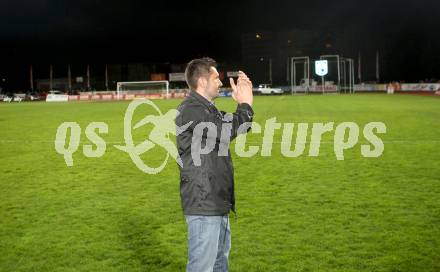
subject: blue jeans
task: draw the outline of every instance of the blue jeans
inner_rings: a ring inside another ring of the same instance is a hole
[[[188,228],[188,254],[189,258],[186,271],[189,272],[228,272],[228,257],[231,245],[230,234],[229,219],[228,215],[220,216],[211,216],[185,215]]]

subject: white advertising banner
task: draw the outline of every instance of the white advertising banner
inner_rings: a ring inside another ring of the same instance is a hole
[[[426,83],[414,84],[408,83],[410,84],[401,84],[401,91],[436,91],[440,90],[440,84],[438,83]]]
[[[323,91],[322,85],[315,85],[307,87],[308,86],[294,86],[293,90],[295,91],[293,92],[318,92],[316,93],[323,92],[337,92],[339,89],[337,85],[330,84],[326,84],[325,86],[324,84],[324,89]]]
[[[68,102],[69,98],[69,96],[68,95],[54,94],[48,94],[46,98],[46,102]]]
[[[103,94],[101,97],[102,100],[113,100],[113,95],[109,94]]]
[[[354,90],[357,91],[386,91],[386,84],[355,84],[354,86]]]

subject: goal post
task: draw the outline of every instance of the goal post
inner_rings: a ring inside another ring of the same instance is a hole
[[[140,97],[145,96],[145,97],[157,95],[165,98],[169,98],[169,81],[164,80],[162,81],[143,81],[121,82],[117,82],[117,98],[118,100],[122,99],[123,95],[130,95],[134,97]]]

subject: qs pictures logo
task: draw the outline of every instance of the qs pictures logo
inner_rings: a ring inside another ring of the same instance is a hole
[[[232,133],[234,116],[230,114],[225,114],[220,122],[200,122],[190,121],[180,127],[176,127],[174,120],[181,113],[173,108],[164,114],[151,100],[135,100],[129,104],[124,117],[124,145],[113,145],[114,148],[126,153],[140,170],[148,174],[156,174],[163,170],[171,156],[182,168],[183,164],[176,147],[171,137],[175,137],[186,131],[191,130],[185,137],[192,137],[191,146],[191,157],[195,166],[200,166],[202,156],[216,151],[218,156],[229,156],[229,140]],[[370,122],[365,125],[361,133],[361,129],[355,122],[344,122],[337,124],[333,122],[307,124],[309,123],[277,123],[275,117],[266,120],[264,127],[255,122],[241,124],[237,129],[238,136],[235,142],[235,152],[240,157],[252,157],[258,154],[262,156],[271,156],[274,144],[275,132],[282,130],[282,138],[280,143],[281,155],[287,158],[293,158],[304,155],[307,143],[309,147],[308,157],[318,157],[323,135],[334,131],[333,140],[327,143],[333,144],[334,153],[337,160],[345,160],[344,152],[355,147],[359,142],[362,133],[366,143],[360,145],[360,154],[367,158],[376,158],[382,155],[385,148],[384,143],[378,135],[386,133],[386,125],[381,122]],[[81,136],[81,126],[75,122],[64,122],[57,128],[55,143],[55,151],[62,155],[67,166],[73,166],[73,154],[78,150]],[[108,134],[109,128],[105,122],[92,122],[85,128],[85,134],[88,140],[95,145],[95,150],[91,144],[84,144],[82,148],[85,157],[103,157],[108,144],[98,134]],[[145,162],[141,156],[157,146],[167,152],[165,158],[158,167],[152,167]],[[153,125],[147,138],[136,144],[133,138],[133,132],[149,124]],[[155,114],[146,116],[133,125],[133,117],[139,106],[147,106],[153,109]],[[246,144],[248,127],[252,127],[250,134],[262,134],[262,141]],[[293,140],[294,128],[296,126],[296,140]],[[309,127],[312,129],[309,137]],[[261,144],[261,148],[257,145],[250,144]],[[70,137],[67,136],[70,129]],[[217,142],[221,139],[221,145]],[[217,135],[219,131],[221,135]]]

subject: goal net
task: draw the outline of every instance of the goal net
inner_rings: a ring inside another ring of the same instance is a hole
[[[169,94],[169,81],[139,81],[135,82],[117,82],[117,99],[133,99],[137,97],[144,97],[149,98],[153,97],[162,98],[168,98]]]

